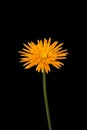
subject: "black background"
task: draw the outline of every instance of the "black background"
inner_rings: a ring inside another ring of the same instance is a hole
[[[4,90],[8,92],[6,103],[7,101],[7,108],[6,113],[8,113],[10,119],[8,125],[10,127],[13,129],[15,128],[22,129],[27,129],[34,130],[32,129],[44,130],[48,130],[44,101],[43,93],[42,78],[42,74],[35,71],[35,66],[28,70],[25,70],[19,62],[20,58],[18,51],[22,49],[23,43],[27,43],[28,41],[32,41],[36,43],[38,39],[44,40],[44,38],[48,39],[50,37],[52,38],[52,42],[59,41],[59,43],[64,42],[63,49],[68,49],[69,55],[68,53],[67,59],[61,61],[66,64],[59,70],[51,66],[51,71],[47,75],[47,91],[50,113],[52,124],[53,130],[63,130],[68,129],[77,128],[82,125],[80,124],[81,116],[81,111],[83,92],[81,87],[82,81],[81,75],[82,71],[81,68],[82,60],[81,51],[82,53],[81,38],[81,24],[78,24],[80,20],[80,13],[77,9],[77,5],[74,5],[74,10],[71,5],[67,6],[67,7],[61,4],[60,6],[55,4],[56,5],[49,6],[44,3],[45,5],[34,8],[34,7],[29,5],[28,7],[17,5],[13,9],[12,15],[10,15],[10,20],[7,19],[7,27],[6,31],[9,35],[9,40],[10,38],[11,44],[9,43],[11,52],[9,53],[11,58],[8,73],[10,77],[8,81],[10,82],[9,87]],[[12,58],[12,54],[15,53]],[[12,59],[14,63],[12,65]],[[8,110],[9,108],[9,114]],[[10,73],[11,70],[11,75]]]

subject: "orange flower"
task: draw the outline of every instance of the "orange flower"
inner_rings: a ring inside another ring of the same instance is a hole
[[[67,49],[63,50],[62,51],[62,47],[63,43],[58,44],[58,41],[55,41],[52,45],[51,42],[51,38],[49,38],[48,42],[44,37],[44,41],[43,43],[41,39],[40,41],[38,40],[37,39],[37,44],[33,43],[34,42],[29,43],[29,41],[27,45],[25,43],[24,46],[26,47],[21,50],[23,51],[19,51],[20,55],[23,56],[20,60],[20,62],[24,62],[23,67],[24,65],[25,69],[28,69],[36,65],[37,67],[36,66],[36,71],[40,72],[40,70],[43,72],[45,70],[47,74],[49,70],[50,72],[50,66],[48,65],[52,64],[55,67],[59,69],[62,65],[64,65],[63,63],[58,60],[65,59],[66,59],[67,53],[68,55]]]

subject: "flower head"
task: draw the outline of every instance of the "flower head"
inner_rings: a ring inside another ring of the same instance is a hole
[[[41,71],[43,72],[45,70],[47,74],[49,70],[50,72],[50,66],[49,66],[50,64],[59,69],[62,65],[65,65],[59,60],[64,59],[66,59],[67,53],[68,55],[67,49],[63,50],[62,51],[62,47],[63,43],[58,44],[58,41],[53,42],[53,44],[51,44],[51,38],[49,38],[48,42],[44,37],[44,41],[42,43],[42,40],[37,40],[37,44],[36,44],[33,42],[29,43],[29,41],[27,45],[25,43],[24,46],[26,47],[21,50],[23,51],[19,51],[19,52],[22,57],[20,60],[20,62],[24,62],[23,67],[24,65],[25,69],[28,69],[34,66],[38,66],[36,67],[36,71],[40,72]]]

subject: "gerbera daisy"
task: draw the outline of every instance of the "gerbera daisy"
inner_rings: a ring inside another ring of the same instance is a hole
[[[44,69],[47,74],[50,70],[50,66],[49,66],[50,64],[59,69],[62,65],[65,65],[59,60],[64,59],[66,59],[67,53],[68,55],[67,49],[63,50],[62,51],[62,47],[63,43],[58,44],[58,41],[53,42],[53,44],[51,44],[51,38],[49,38],[47,42],[46,38],[44,38],[44,41],[40,40],[37,40],[37,44],[36,44],[33,42],[29,43],[29,41],[27,45],[26,44],[22,44],[26,47],[21,50],[23,51],[19,51],[19,52],[22,57],[20,60],[20,62],[24,62],[23,67],[24,65],[25,69],[28,69],[34,66],[36,66],[36,71],[40,72],[41,70],[43,73]]]

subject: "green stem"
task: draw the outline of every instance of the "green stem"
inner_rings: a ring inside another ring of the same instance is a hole
[[[52,130],[51,122],[49,110],[48,102],[47,97],[46,84],[46,74],[47,73],[43,72],[43,87],[44,99],[46,111],[47,118],[49,130]]]

